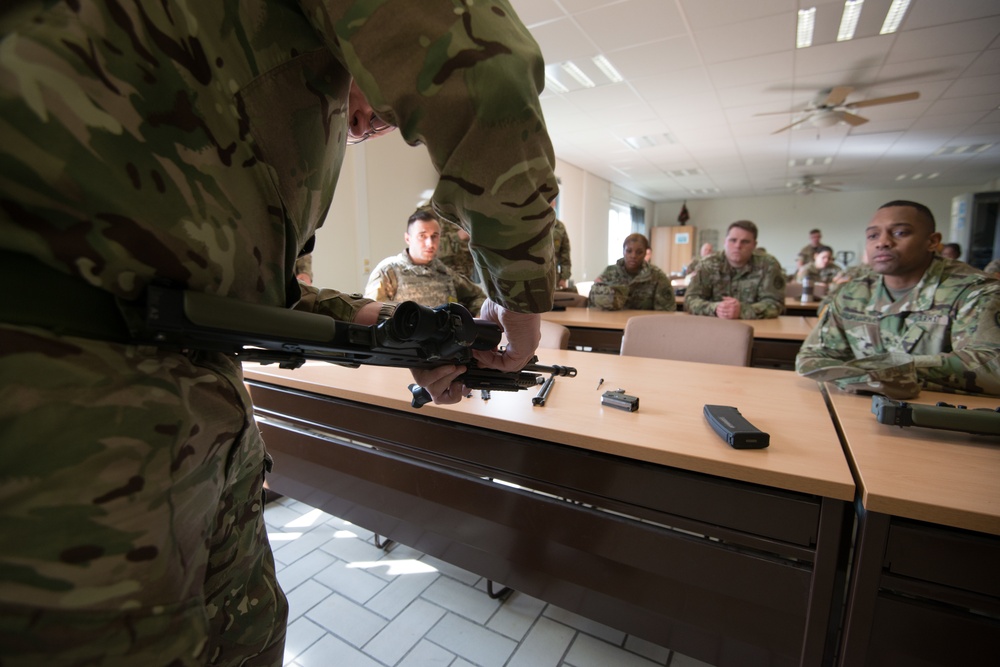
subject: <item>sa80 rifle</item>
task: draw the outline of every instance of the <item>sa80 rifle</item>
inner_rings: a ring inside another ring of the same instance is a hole
[[[520,371],[510,372],[478,367],[471,351],[493,349],[500,341],[501,329],[491,322],[476,319],[460,304],[452,303],[432,309],[410,301],[400,303],[391,316],[375,325],[362,325],[338,321],[324,315],[249,303],[234,299],[178,289],[151,286],[147,289],[142,310],[142,324],[133,332],[138,342],[179,348],[220,352],[240,360],[267,364],[276,363],[282,368],[296,369],[309,360],[318,360],[349,367],[368,365],[414,368],[431,368],[443,365],[464,365],[468,368],[458,379],[468,388],[495,391],[518,391],[537,386],[543,373],[572,377],[576,375],[575,367],[539,365],[536,357]],[[414,386],[411,405],[418,408],[432,400],[426,389]]]

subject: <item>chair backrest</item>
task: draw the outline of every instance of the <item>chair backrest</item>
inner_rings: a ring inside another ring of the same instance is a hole
[[[753,328],[744,322],[678,313],[646,315],[632,317],[626,322],[620,355],[635,356],[740,366],[750,366],[753,337]]]
[[[541,320],[541,337],[539,345],[540,348],[568,349],[570,336],[570,330],[565,326],[552,322]]]

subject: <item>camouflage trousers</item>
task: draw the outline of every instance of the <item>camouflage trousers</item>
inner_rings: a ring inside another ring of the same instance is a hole
[[[1,667],[78,665],[97,666],[281,665],[288,605],[277,583],[263,519],[261,498],[264,451],[238,367],[224,357],[206,354],[194,361],[183,354],[56,335],[40,329],[0,325],[0,536],[0,663]]]

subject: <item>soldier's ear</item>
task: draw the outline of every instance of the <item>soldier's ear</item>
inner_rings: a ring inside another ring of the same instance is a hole
[[[928,245],[929,249],[933,250],[939,247],[942,241],[942,234],[939,232],[933,232],[929,237],[928,241],[929,241]]]

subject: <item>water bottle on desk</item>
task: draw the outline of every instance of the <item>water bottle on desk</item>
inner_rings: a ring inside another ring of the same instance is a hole
[[[812,278],[807,275],[802,278],[802,291],[800,301],[802,303],[809,303],[813,301],[814,285]]]

